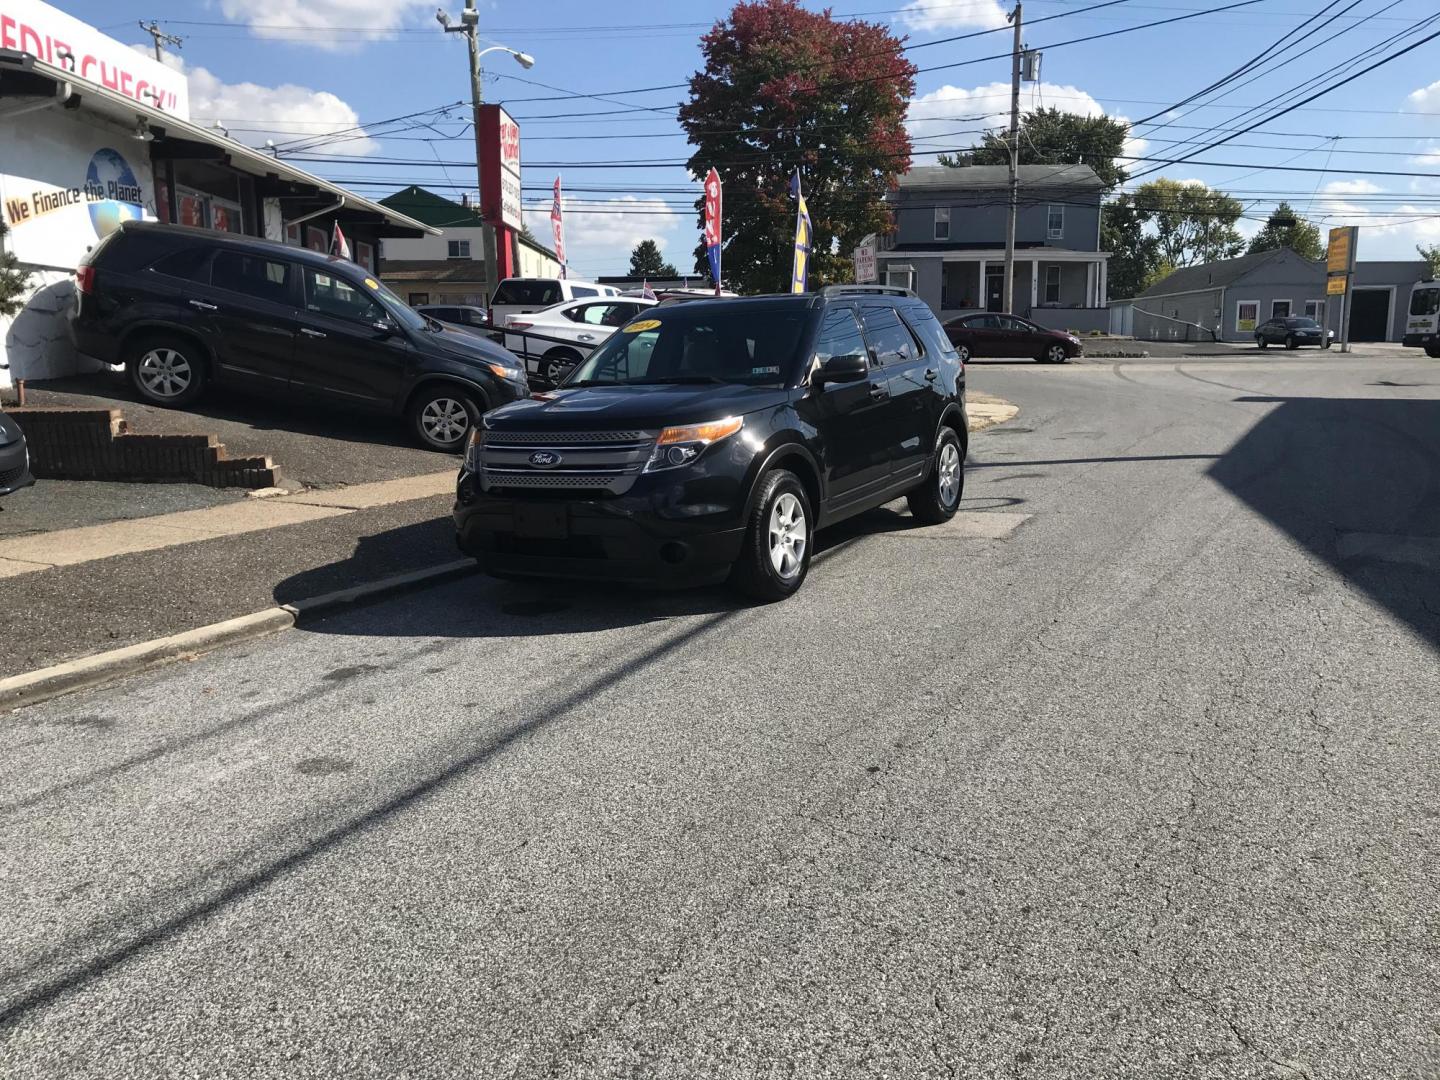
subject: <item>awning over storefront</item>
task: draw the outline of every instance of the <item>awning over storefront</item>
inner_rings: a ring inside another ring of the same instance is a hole
[[[137,141],[150,143],[150,156],[156,167],[156,182],[163,182],[162,167],[167,163],[190,163],[234,170],[253,178],[253,197],[257,200],[277,200],[286,226],[319,214],[345,225],[363,225],[380,237],[439,235],[440,231],[259,150],[247,146],[214,129],[204,128],[101,86],[76,79],[68,72],[26,53],[0,49],[0,122],[26,111],[48,107],[89,112],[132,131]],[[265,236],[263,229],[246,230]]]

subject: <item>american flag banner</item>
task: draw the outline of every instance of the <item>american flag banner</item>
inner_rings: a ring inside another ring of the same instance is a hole
[[[562,268],[562,277],[565,276],[565,267],[566,259],[564,245],[564,237],[561,178],[557,174],[553,190],[553,201],[550,215],[552,226],[555,253]]]
[[[349,260],[352,256],[349,244],[337,220],[334,225],[330,254]]]

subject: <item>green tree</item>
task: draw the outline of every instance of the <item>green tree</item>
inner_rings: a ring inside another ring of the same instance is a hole
[[[15,256],[5,249],[4,239],[9,231],[5,223],[0,220],[0,316],[8,316],[16,314],[23,305],[22,298],[27,290],[30,275],[29,271],[22,270]]]
[[[704,176],[713,165],[724,183],[723,251],[726,280],[746,293],[786,289],[790,278],[796,206],[789,194],[790,175],[799,168],[812,224],[811,287],[850,279],[850,251],[869,234],[890,231],[893,219],[884,199],[910,164],[911,142],[903,124],[916,70],[885,26],[858,20],[836,21],[829,13],[806,10],[795,0],[757,0],[739,3],[701,39],[704,69],[690,78],[690,97],[678,116],[695,151],[688,163],[692,175]],[[696,271],[706,271],[703,242],[696,249]]]
[[[1228,194],[1199,183],[1184,183],[1164,177],[1140,185],[1133,194],[1134,203],[1146,222],[1153,225],[1157,260],[1176,268],[1238,256],[1244,251],[1244,241],[1235,226],[1243,211],[1242,205]]]
[[[630,276],[644,276],[660,278],[672,278],[680,276],[675,267],[664,260],[658,245],[654,239],[645,239],[636,245],[631,254],[629,272]]]
[[[1100,249],[1111,253],[1107,271],[1107,293],[1113,299],[1131,298],[1144,289],[1157,264],[1158,239],[1145,230],[1146,215],[1137,208],[1133,196],[1122,194],[1102,208]]]
[[[1117,164],[1130,130],[1127,123],[1104,116],[1085,116],[1049,107],[1024,113],[1020,121],[1019,164],[1088,164],[1108,188],[1114,189],[1123,184],[1129,174]],[[1009,165],[1008,132],[988,132],[979,147],[960,155],[941,155],[939,161],[946,165]]]
[[[1440,244],[1431,245],[1417,244],[1416,249],[1419,254],[1428,263],[1428,273],[1431,278],[1440,278]]]
[[[1314,261],[1321,258],[1324,252],[1319,228],[1314,224],[1298,216],[1287,202],[1281,201],[1272,212],[1263,228],[1252,240],[1248,248],[1248,253],[1290,248],[1303,258]]]

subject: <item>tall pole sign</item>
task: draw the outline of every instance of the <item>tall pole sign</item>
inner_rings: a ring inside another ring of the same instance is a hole
[[[1340,350],[1349,353],[1349,325],[1354,269],[1358,236],[1358,227],[1333,227],[1329,232],[1326,260],[1327,282],[1327,296],[1340,296]],[[1328,332],[1324,338],[1328,346]]]
[[[514,237],[522,227],[520,128],[501,105],[481,105],[478,110],[481,182],[481,212],[485,220],[495,228],[497,241],[497,281],[516,275]]]

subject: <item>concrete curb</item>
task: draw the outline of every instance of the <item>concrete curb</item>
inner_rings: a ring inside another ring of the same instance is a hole
[[[344,607],[374,600],[409,588],[431,584],[476,572],[477,565],[473,559],[461,559],[248,614],[178,634],[86,657],[0,680],[0,709],[14,710],[180,660],[190,659],[218,648],[286,630]]]

